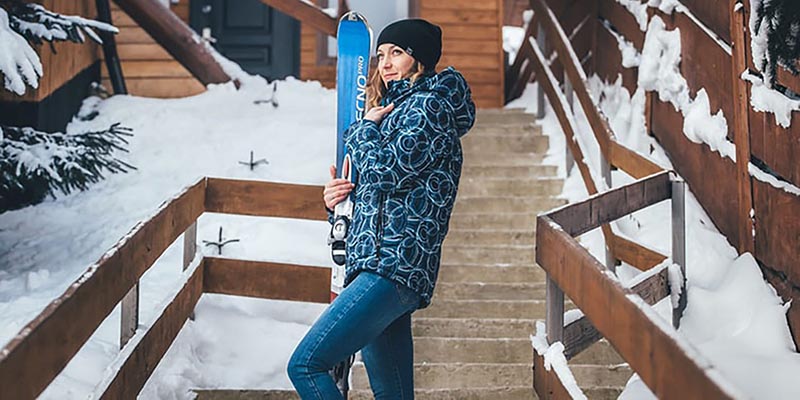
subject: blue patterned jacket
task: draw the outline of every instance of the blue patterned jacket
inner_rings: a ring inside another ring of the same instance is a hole
[[[355,208],[347,242],[346,287],[362,270],[372,271],[410,288],[421,296],[420,309],[429,306],[439,271],[442,243],[446,235],[459,181],[463,159],[460,138],[472,127],[475,117],[475,108],[467,82],[459,72],[450,67],[438,73],[422,77],[412,85],[408,80],[391,81],[382,104],[394,103],[395,109],[386,116],[380,125],[368,120],[357,121],[345,131],[344,140],[359,175],[355,190]]]

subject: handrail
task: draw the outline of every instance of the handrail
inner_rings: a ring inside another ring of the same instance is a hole
[[[186,232],[185,246],[194,247],[195,239],[191,234],[196,228],[196,221],[203,212],[211,212],[270,217],[293,218],[323,221],[328,217],[319,203],[320,186],[210,178],[202,178],[160,207],[152,218],[136,226],[26,326],[0,352],[0,386],[5,397],[16,399],[34,399],[51,383],[119,303],[125,298],[138,299],[138,281],[168,247]],[[184,285],[147,331],[129,335],[123,330],[123,346],[117,363],[118,369],[101,384],[100,398],[133,398],[144,384],[170,345],[202,294],[210,292],[256,297],[325,303],[329,301],[330,270],[326,268],[214,258],[202,258],[186,273]],[[123,326],[138,326],[138,315],[122,313]],[[303,277],[303,288],[284,283],[299,276]],[[248,279],[230,279],[239,273]],[[187,251],[189,261],[197,255],[193,252]]]
[[[319,31],[333,37],[337,37],[338,20],[324,12],[321,8],[308,2],[301,0],[259,0],[263,3],[302,22]],[[342,14],[340,9],[340,15]]]
[[[558,311],[551,311],[550,299],[559,297],[562,307],[564,293],[568,296],[653,392],[658,398],[709,398],[720,399],[741,397],[722,377],[718,370],[705,360],[691,344],[683,338],[646,304],[652,301],[646,301],[637,295],[640,291],[625,287],[597,260],[572,237],[647,206],[672,198],[674,211],[682,212],[681,192],[684,182],[671,179],[669,172],[661,172],[628,185],[595,195],[580,203],[568,205],[537,218],[536,260],[548,274],[548,317]],[[561,384],[558,378],[544,371],[542,355],[536,354],[534,362],[534,382],[544,382],[536,389],[540,398],[550,398],[554,385]],[[558,321],[547,320],[547,342],[577,340],[566,336],[566,328]],[[550,286],[558,288],[558,293],[550,295]],[[678,245],[672,251],[684,251]],[[680,296],[685,299],[685,285]],[[672,317],[680,318],[680,311]],[[565,348],[571,347],[569,342],[564,344]]]

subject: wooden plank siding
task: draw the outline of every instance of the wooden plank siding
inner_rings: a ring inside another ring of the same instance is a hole
[[[502,107],[504,103],[504,74],[505,64],[502,43],[502,28],[504,20],[504,0],[461,0],[457,1],[419,0],[420,17],[440,26],[443,32],[443,52],[438,69],[451,66],[459,70],[469,82],[476,105],[481,108],[489,108]]]
[[[54,51],[48,43],[34,47],[40,58],[44,72],[37,89],[26,87],[26,93],[22,96],[6,90],[0,90],[0,101],[26,102],[37,102],[43,100],[78,74],[99,60],[99,45],[88,39],[85,43],[60,42],[53,45]],[[97,14],[94,0],[67,1],[45,0],[40,2],[43,6],[54,12],[70,15],[79,15],[85,18],[96,18]]]
[[[171,98],[191,96],[205,91],[205,87],[191,75],[189,71],[180,64],[159,45],[123,11],[112,1],[112,22],[121,30],[116,38],[124,76],[129,93],[133,95],[160,98]],[[172,11],[188,24],[189,20],[189,0],[169,5]],[[111,88],[107,70],[103,63],[102,70],[102,83],[107,88]]]
[[[739,242],[739,216],[733,211],[738,209],[736,170],[735,162],[713,151],[706,145],[691,142],[682,132],[683,117],[671,104],[660,101],[655,93],[651,96],[649,129],[668,153],[678,171],[687,181],[698,199],[721,232],[734,244]],[[800,221],[792,216],[800,215],[800,197],[751,177],[755,228],[755,256],[766,276],[784,300],[800,300]],[[682,49],[680,69],[686,79],[693,97],[700,88],[705,88],[708,93],[712,113],[722,110],[728,122],[730,140],[734,141],[733,94],[730,82],[734,80],[730,56],[716,40],[730,34],[730,27],[724,25],[719,16],[709,16],[708,6],[722,13],[728,2],[690,2],[698,18],[717,33],[716,38],[704,31],[685,14],[678,12],[669,17],[657,12],[669,29],[680,29]],[[792,123],[788,130],[778,125],[773,114],[754,111],[748,103],[749,135],[752,156],[761,161],[775,174],[796,186],[800,186],[800,115],[797,111],[791,114]],[[621,73],[624,86],[631,91],[636,88],[637,70],[621,67],[621,55],[611,34],[601,27],[597,31],[597,46],[605,50],[595,59],[596,72],[601,78],[612,81]],[[614,0],[600,0],[600,17],[607,20],[640,50],[645,37],[631,15]],[[795,342],[800,344],[800,308],[795,301],[787,315]],[[790,86],[794,81],[781,81],[782,74],[777,83]],[[748,45],[747,61],[753,69]]]

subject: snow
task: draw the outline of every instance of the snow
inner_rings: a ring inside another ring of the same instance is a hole
[[[36,52],[32,49],[24,38],[9,27],[9,21],[7,12],[0,7],[0,71],[4,78],[4,88],[21,96],[26,92],[26,84],[35,89],[38,88],[38,80],[43,74],[43,70],[41,62]]]
[[[780,92],[767,86],[763,79],[747,71],[742,73],[741,78],[751,83],[751,104],[754,110],[761,112],[774,113],[776,123],[783,127],[788,129],[791,124],[792,113],[795,111],[800,111],[800,100],[791,99]]]
[[[133,226],[155,214],[162,203],[202,176],[210,176],[322,185],[328,180],[327,170],[334,157],[335,93],[322,87],[318,82],[303,82],[290,78],[276,83],[280,107],[254,103],[273,96],[273,84],[250,77],[237,92],[232,83],[210,86],[208,91],[194,97],[166,100],[117,95],[106,100],[86,99],[80,114],[99,113],[93,121],[72,121],[66,133],[105,128],[117,121],[135,130],[128,149],[120,158],[138,168],[130,173],[110,175],[87,191],[50,199],[38,205],[0,214],[0,343],[7,343],[52,300],[59,297],[68,287],[91,276],[96,267],[90,267],[131,230]],[[196,308],[197,320],[188,322],[142,392],[144,398],[188,398],[188,389],[225,387],[286,388],[292,387],[284,371],[290,352],[326,305],[205,295]],[[330,265],[326,239],[329,227],[327,222],[205,214],[198,221],[198,241],[216,239],[220,225],[226,237],[241,239],[224,247],[223,257],[324,266]],[[108,372],[118,353],[120,307],[116,308],[62,373],[42,395],[43,399],[85,399]],[[141,279],[140,331],[152,325],[161,304],[172,297],[185,278],[182,268],[182,238],[178,238]],[[271,164],[258,166],[253,171],[237,162],[249,160],[250,150]],[[199,246],[202,253],[216,255],[216,248]]]
[[[513,26],[503,26],[503,48],[505,52],[509,53],[508,60],[509,65],[513,64],[517,53],[524,39],[525,32],[525,28]]]
[[[632,42],[628,41],[621,35],[611,28],[607,21],[603,21],[602,24],[605,29],[614,36],[618,43],[618,47],[622,55],[622,65],[627,68],[638,67],[641,62],[641,55]]]
[[[634,16],[641,31],[646,31],[648,22],[647,3],[642,3],[641,0],[615,0]]]
[[[536,321],[536,334],[530,336],[532,345],[536,352],[544,357],[544,366],[547,371],[555,370],[557,376],[562,384],[569,394],[572,399],[587,399],[587,398],[576,382],[575,378],[568,366],[566,358],[563,353],[564,349],[563,343],[559,341],[552,344],[548,344],[546,336],[546,327],[543,321]]]
[[[763,0],[750,0],[750,9],[749,30],[751,38],[750,44],[751,46],[751,54],[754,66],[759,70],[768,56],[767,47],[767,39],[769,24],[765,22],[761,23],[758,30],[755,28],[757,20],[757,15],[756,11],[760,6]],[[765,71],[759,71],[765,74],[764,79],[765,81],[770,82],[770,77],[768,76],[769,70]]]

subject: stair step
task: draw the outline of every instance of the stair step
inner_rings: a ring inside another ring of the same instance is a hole
[[[461,141],[462,147],[462,151],[467,154],[482,153],[542,153],[546,152],[549,146],[549,137],[525,134],[507,134],[503,135],[466,135]]]
[[[558,167],[550,165],[528,165],[506,166],[477,166],[470,163],[470,165],[463,165],[462,170],[461,179],[480,178],[521,178],[552,177],[556,175]]]
[[[414,360],[418,363],[526,363],[532,362],[532,350],[530,338],[465,338],[433,337],[419,337],[414,339]]]
[[[516,135],[542,136],[542,131],[541,126],[531,122],[513,123],[503,122],[505,123],[489,123],[481,122],[475,124],[468,134],[470,136],[482,136],[486,135],[491,136]]]
[[[521,213],[528,212],[535,216],[540,212],[561,206],[565,200],[548,197],[538,197],[525,196],[513,197],[507,196],[503,197],[497,196],[463,196],[459,195],[456,200],[453,212],[455,214],[494,213]]]
[[[462,177],[458,189],[459,195],[468,196],[554,196],[560,194],[563,189],[563,180],[546,178],[540,179],[489,178],[480,178]]]
[[[459,245],[535,245],[535,229],[520,229],[516,230],[506,229],[450,229],[443,244],[446,248],[449,244]]]
[[[492,265],[470,264],[443,264],[440,266],[438,282],[472,282],[495,283],[539,283],[544,282],[546,275],[544,271],[538,266],[512,266]]]
[[[543,319],[544,317],[546,308],[544,300],[457,300],[439,299],[437,294],[434,294],[431,306],[415,313],[419,317],[458,318],[522,318]]]
[[[487,112],[479,112],[476,117],[475,125],[508,124],[528,124],[535,123],[537,117],[533,114],[529,114],[521,112],[499,112],[495,113]]]
[[[437,284],[436,289],[437,299],[460,300],[545,300],[545,283],[450,283],[442,282]]]
[[[415,389],[414,395],[416,400],[530,400],[538,398],[533,391],[531,387],[523,386],[511,386],[513,387],[491,388],[425,389]],[[349,395],[349,400],[373,399],[372,391],[366,390],[352,390]]]
[[[467,363],[414,363],[414,385],[416,389],[479,388],[498,388],[526,386],[532,391],[533,376],[532,365],[527,362],[517,364]],[[358,362],[353,365],[351,375],[352,389],[357,390],[364,390],[370,387],[364,363]]]
[[[468,338],[472,337],[487,338],[526,338],[535,332],[535,319],[512,319],[508,318],[496,319],[472,318],[427,318],[414,315],[412,319],[412,328],[414,337],[418,338],[427,336],[436,337],[459,337]]]
[[[581,388],[624,388],[633,373],[633,372],[627,364],[607,366],[608,365],[601,365],[569,364],[576,381]]]
[[[508,153],[486,152],[479,152],[475,153],[465,154],[464,159],[464,166],[529,166],[540,165],[544,157],[544,153],[527,152],[529,153]]]
[[[450,244],[442,249],[441,261],[444,263],[455,264],[495,264],[520,265],[531,265],[535,263],[535,248],[533,244],[516,246],[510,245],[480,246],[467,244],[465,245],[456,245]]]
[[[595,343],[588,348],[584,350],[576,356],[569,360],[569,364],[584,364],[607,365],[616,365],[623,364],[626,362],[606,340],[602,340]]]
[[[514,213],[471,212],[471,208],[468,204],[463,212],[454,212],[451,218],[449,226],[453,230],[479,230],[483,229],[496,230],[501,230],[505,229],[518,231],[523,230],[535,231],[536,217],[536,213],[530,211]],[[554,200],[551,205],[558,204]]]

